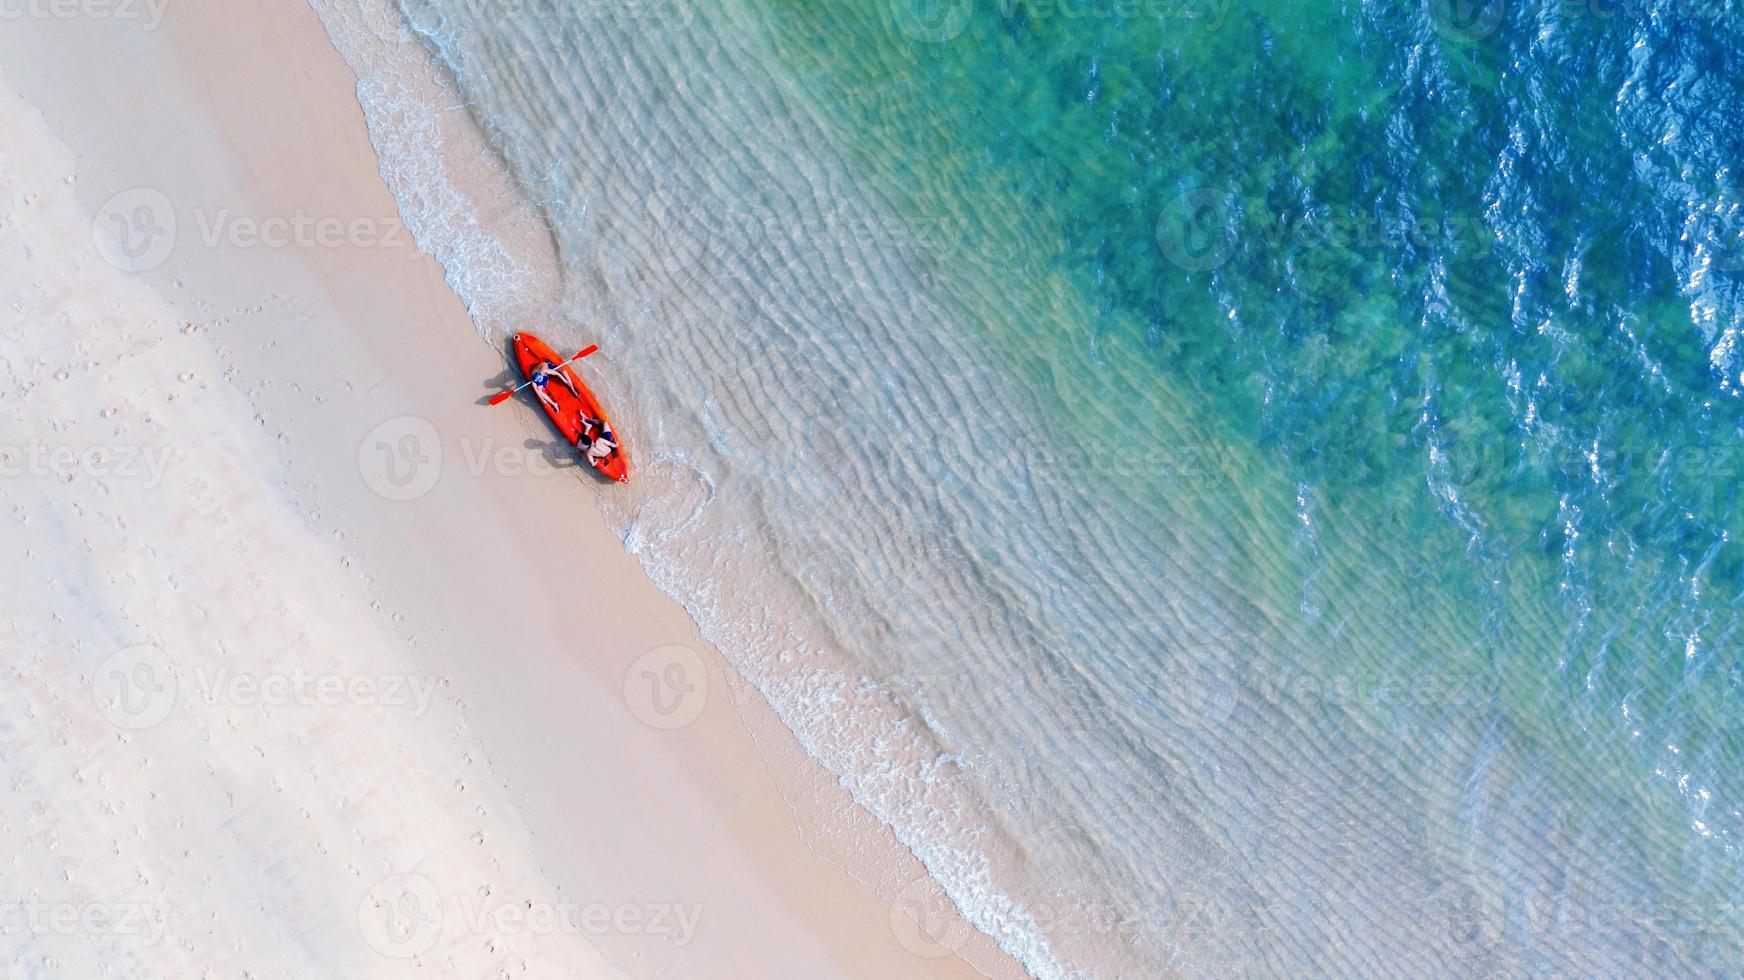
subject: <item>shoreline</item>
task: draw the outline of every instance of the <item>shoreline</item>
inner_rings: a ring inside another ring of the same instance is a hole
[[[556,274],[538,276],[539,319],[556,325],[547,339],[577,347],[600,340],[610,350],[589,361],[623,431],[658,435],[630,449],[656,499],[601,498],[601,512],[649,577],[682,606],[775,710],[782,740],[796,732],[804,760],[822,763],[822,795],[839,785],[913,852],[949,895],[929,891],[927,902],[963,915],[1032,973],[1061,973],[1044,926],[1059,906],[1120,904],[1070,891],[1064,899],[1037,879],[1030,853],[910,695],[916,693],[831,620],[848,607],[865,612],[916,601],[905,589],[808,563],[806,537],[828,537],[827,507],[805,510],[842,489],[825,477],[784,506],[707,433],[721,408],[749,419],[759,412],[713,384],[733,377],[744,392],[777,384],[784,359],[727,355],[709,335],[651,350],[649,331],[693,336],[699,317],[748,315],[759,306],[748,277],[710,273],[717,228],[697,220],[724,187],[745,187],[761,208],[764,193],[803,201],[816,189],[790,180],[841,188],[853,179],[827,160],[791,160],[788,154],[817,135],[809,115],[765,120],[757,139],[724,155],[748,168],[685,186],[677,159],[670,168],[639,155],[651,129],[707,147],[734,147],[733,137],[698,117],[694,128],[660,110],[659,90],[690,91],[692,114],[739,118],[719,97],[746,82],[712,57],[732,46],[705,44],[711,77],[705,85],[649,66],[689,64],[689,46],[644,52],[634,40],[598,36],[598,48],[528,38],[524,49],[545,63],[531,69],[559,104],[534,110],[553,127],[532,142],[571,141],[578,154],[562,161],[527,159],[527,148],[492,110],[514,117],[514,104],[490,103],[496,81],[465,70],[466,61],[490,54],[452,47],[453,35],[407,35],[399,18],[375,0],[318,2],[339,51],[360,75],[359,97],[391,188],[488,340],[506,338],[501,310],[527,305],[498,259],[528,236],[479,229],[470,215],[499,211],[454,203],[480,199],[468,181],[452,179],[451,164],[473,174],[507,169],[511,186],[537,200],[538,222],[564,257]],[[773,436],[771,459],[793,452],[796,475],[820,458],[847,458],[833,433],[804,423]],[[805,369],[838,368],[837,383],[855,390],[879,357],[854,357],[822,325],[808,343],[830,349]],[[852,832],[832,841],[836,862],[880,883],[880,893],[902,897],[911,883],[862,866]],[[892,219],[878,202],[830,199],[825,211],[882,228]],[[621,63],[624,89],[608,95],[582,66]],[[888,293],[925,305],[931,276],[906,278]],[[789,271],[818,285],[841,269],[798,262]],[[758,532],[770,520],[788,523],[793,549]],[[886,271],[910,268],[911,256],[875,258]],[[1073,939],[1101,945],[1100,930],[1067,929]],[[610,371],[611,358],[627,351],[639,361]],[[849,288],[849,304],[880,298]]]
[[[38,37],[0,40],[6,85],[40,110],[77,157],[80,201],[91,215],[128,187],[156,188],[183,215],[189,201],[211,206],[183,221],[176,253],[142,276],[208,338],[228,383],[246,398],[286,474],[281,493],[336,553],[335,601],[370,601],[385,611],[414,661],[437,674],[486,752],[491,777],[526,826],[530,864],[559,892],[702,907],[695,941],[675,950],[640,933],[596,939],[608,962],[634,975],[681,967],[687,975],[740,975],[758,965],[883,976],[1022,976],[990,939],[958,921],[932,924],[963,946],[967,961],[904,929],[881,891],[936,913],[920,863],[803,752],[767,706],[702,642],[688,616],[647,578],[593,507],[582,507],[573,465],[541,468],[552,438],[540,414],[505,406],[485,412],[473,400],[507,375],[507,359],[483,343],[430,256],[385,242],[281,250],[239,244],[201,249],[214,217],[319,215],[382,225],[399,212],[381,179],[346,68],[309,6],[284,2],[246,13],[211,4],[174,8],[142,51],[125,23],[44,24]],[[639,676],[676,666],[705,693],[694,720],[676,727],[625,690]],[[443,460],[435,477],[395,473],[393,453],[406,437]],[[798,828],[796,798],[848,825],[815,842]],[[849,840],[868,851],[869,886],[842,868]],[[107,53],[121,78],[91,79],[78,60]],[[577,596],[610,596],[607,609]]]

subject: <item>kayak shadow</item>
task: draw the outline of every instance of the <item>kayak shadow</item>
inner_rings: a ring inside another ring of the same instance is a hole
[[[528,438],[521,445],[527,451],[524,458],[530,460],[536,457],[553,471],[573,469],[580,470],[609,482],[610,478],[599,472],[596,467],[583,461],[580,454],[554,430],[549,439]],[[475,402],[481,406],[489,406],[493,397],[523,382],[520,373],[513,369],[507,369],[483,382],[490,390]],[[536,397],[529,391],[522,390],[512,399],[533,401]]]
[[[488,390],[474,403],[481,406],[489,406],[491,399],[503,392],[523,383],[524,379],[520,376],[520,372],[511,368],[507,368],[490,378],[485,379],[483,383]]]
[[[602,475],[590,464],[584,463],[579,453],[571,446],[559,440],[529,438],[523,444],[523,448],[538,455],[554,470],[573,468],[585,470],[596,475]]]

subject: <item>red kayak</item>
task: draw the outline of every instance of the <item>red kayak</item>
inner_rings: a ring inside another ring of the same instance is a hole
[[[539,401],[568,442],[573,446],[581,434],[583,416],[604,421],[616,437],[621,440],[621,436],[594,395],[575,373],[572,367],[566,365],[559,370],[574,383],[579,396],[560,381],[553,379],[545,388],[558,407],[556,411]],[[535,367],[544,362],[556,365],[566,360],[536,336],[523,332],[515,335],[513,342],[515,353],[524,376],[530,380]],[[627,454],[621,444],[607,457],[593,466],[603,474],[620,483],[627,483],[629,476]]]

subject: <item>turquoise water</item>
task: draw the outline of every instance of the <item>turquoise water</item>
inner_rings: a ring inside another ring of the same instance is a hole
[[[642,469],[632,495],[604,499],[626,542],[847,786],[919,853],[963,910],[1039,975],[1713,975],[1736,970],[1744,783],[1739,774],[1740,469],[1744,224],[1733,166],[1744,146],[1742,14],[1728,3],[1366,4],[808,0],[763,6],[404,0],[402,7],[551,227],[566,276],[552,334],[606,347],[607,388]],[[476,273],[450,254],[449,275],[467,298]]]

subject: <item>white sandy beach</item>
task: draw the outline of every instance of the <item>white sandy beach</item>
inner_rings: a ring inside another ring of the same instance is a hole
[[[818,768],[605,528],[593,501],[610,488],[579,468],[526,400],[488,409],[481,401],[510,379],[505,354],[482,343],[435,261],[414,246],[382,181],[346,67],[304,0],[170,0],[164,3],[21,6],[0,28],[0,491],[9,560],[0,574],[0,719],[0,827],[10,842],[0,872],[0,942],[8,976],[31,977],[1011,977],[1022,971],[988,939],[955,917],[917,861]],[[524,215],[495,218],[537,242]],[[611,371],[609,350],[586,370]]]

